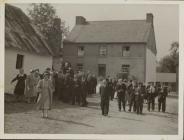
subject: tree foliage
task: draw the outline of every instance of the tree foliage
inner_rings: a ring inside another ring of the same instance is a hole
[[[157,71],[160,72],[176,73],[177,72],[177,68],[179,63],[179,46],[178,42],[173,42],[171,45],[170,52],[171,53],[167,55],[162,58],[159,62],[159,66],[157,67]]]
[[[53,6],[47,3],[41,3],[37,4],[33,3],[35,4],[31,4],[29,10],[28,8],[28,13],[30,17],[33,22],[44,36],[47,38],[48,38],[48,35],[51,28],[52,28],[54,19],[57,18],[56,11]],[[68,27],[65,26],[65,21],[62,20],[61,23],[61,30],[65,36],[68,32]]]

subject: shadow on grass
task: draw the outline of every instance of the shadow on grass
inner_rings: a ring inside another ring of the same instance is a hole
[[[36,110],[36,104],[29,104],[25,102],[15,102],[14,97],[13,95],[9,96],[6,96],[6,97],[8,101],[5,102],[5,114],[17,113],[21,113],[28,112],[34,110]],[[52,105],[52,109],[60,109],[73,108],[79,109],[81,108],[80,106],[76,104],[77,105],[72,105],[69,103],[63,103],[62,101],[58,100],[54,100]],[[84,108],[86,108],[92,109],[99,110],[98,106],[100,106],[100,103],[96,102],[88,102],[88,106]],[[81,107],[83,108],[85,107]]]

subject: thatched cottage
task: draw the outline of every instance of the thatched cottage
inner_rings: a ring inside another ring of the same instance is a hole
[[[53,52],[46,42],[43,36],[42,36],[31,22],[30,20],[19,8],[6,4],[5,9],[5,92],[11,92],[12,86],[10,85],[10,81],[15,77],[18,72],[18,69],[23,68],[25,71],[25,73],[29,73],[30,69],[37,68],[42,72],[44,71],[46,67],[52,67],[52,60]]]

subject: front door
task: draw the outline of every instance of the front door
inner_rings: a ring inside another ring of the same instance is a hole
[[[98,67],[98,76],[100,76],[105,77],[106,75],[106,64],[99,64]]]

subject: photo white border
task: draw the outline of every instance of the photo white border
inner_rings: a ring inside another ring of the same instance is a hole
[[[0,76],[0,139],[1,137],[4,133],[4,47],[5,49],[4,45],[5,47],[4,42],[4,17],[5,19],[4,12],[4,4],[2,3],[0,3],[0,64],[3,64],[1,65]]]
[[[182,140],[183,138],[183,117],[184,103],[183,101],[184,97],[183,93],[184,93],[184,65],[183,61],[184,59],[183,60],[184,54],[184,3],[180,5],[179,16],[179,111],[178,109],[179,113],[178,112],[179,116],[178,124],[179,128],[179,135],[181,134],[182,136]]]
[[[184,69],[184,65],[183,61],[184,51],[183,44],[184,46],[184,1],[148,1],[130,0],[132,1],[124,0],[125,1],[119,0],[99,0],[101,1],[95,0],[92,1],[88,0],[0,0],[0,45],[1,43],[0,52],[0,64],[2,64],[3,68],[0,72],[0,138],[7,139],[92,139],[109,139],[113,140],[117,139],[134,140],[143,140],[141,139],[149,140],[153,139],[154,140],[158,139],[161,140],[182,140],[183,138],[183,96],[183,87],[184,75],[183,77]],[[180,45],[179,52],[179,93],[178,124],[178,135],[123,135],[113,135],[91,134],[4,134],[4,45],[5,47],[4,40],[4,15],[5,3],[50,3],[71,4],[178,4],[179,6],[179,44]]]

